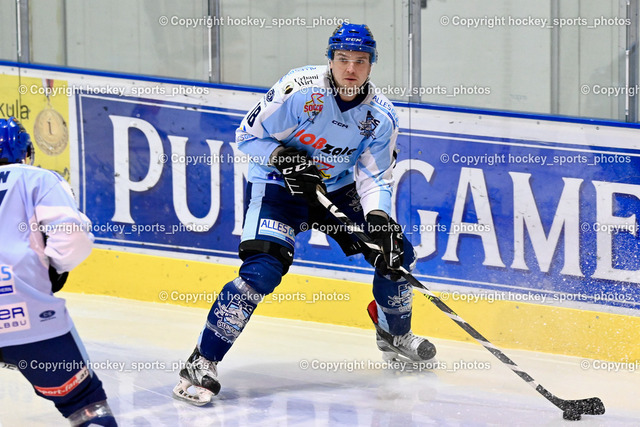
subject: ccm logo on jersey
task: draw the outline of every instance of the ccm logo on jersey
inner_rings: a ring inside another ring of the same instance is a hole
[[[15,304],[0,306],[0,333],[5,333],[31,329],[26,303],[18,303],[20,304]]]

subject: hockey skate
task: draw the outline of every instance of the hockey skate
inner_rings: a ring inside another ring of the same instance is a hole
[[[182,400],[194,405],[199,406],[205,405],[211,401],[213,397],[219,393],[221,386],[217,379],[217,362],[208,360],[201,355],[197,347],[196,347],[180,372],[180,380],[173,390],[173,397],[179,400]],[[191,386],[193,388],[193,392],[188,391]]]
[[[415,335],[410,331],[403,335],[393,335],[381,328],[378,323],[377,308],[375,301],[369,304],[367,311],[376,328],[376,340],[378,348],[383,354],[384,361],[413,362],[422,362],[431,361],[436,355],[436,347],[426,339],[419,336]]]

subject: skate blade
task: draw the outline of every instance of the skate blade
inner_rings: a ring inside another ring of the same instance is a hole
[[[197,406],[203,406],[211,402],[214,395],[210,390],[201,387],[195,386],[182,378],[181,378],[178,384],[174,388],[172,394],[174,398],[191,404]],[[195,394],[189,392],[188,390],[192,385],[195,390]]]
[[[415,366],[417,370],[432,370],[437,369],[440,365],[435,357],[427,360],[414,360],[396,352],[390,351],[382,351],[382,359],[386,362],[406,364],[408,365]]]

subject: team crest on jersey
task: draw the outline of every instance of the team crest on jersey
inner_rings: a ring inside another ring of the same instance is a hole
[[[310,119],[314,119],[322,110],[324,101],[323,100],[324,95],[320,93],[311,93],[311,99],[305,103],[304,108],[304,112],[308,114]]]
[[[379,124],[380,120],[374,118],[370,111],[368,110],[367,115],[365,120],[359,122],[358,128],[361,130],[360,134],[368,138],[375,138],[375,130]]]

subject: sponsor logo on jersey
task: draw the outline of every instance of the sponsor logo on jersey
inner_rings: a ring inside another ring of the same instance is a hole
[[[309,118],[313,118],[321,112],[323,108],[323,103],[324,103],[323,99],[324,95],[320,93],[311,93],[311,99],[305,103],[304,108],[304,112],[308,114]]]
[[[300,86],[306,86],[311,85],[314,81],[318,79],[318,75],[306,76],[303,76],[305,75],[294,78],[294,81]]]
[[[273,88],[269,90],[265,96],[266,103],[267,102],[271,102],[274,98],[274,94],[275,92]]]
[[[367,115],[365,120],[358,122],[360,123],[358,127],[361,132],[359,133],[367,138],[375,138],[375,130],[379,124],[380,120],[374,118],[370,110],[367,111]]]
[[[398,117],[394,107],[392,103],[385,100],[378,95],[373,96],[373,103],[378,105],[382,107],[385,111],[384,112],[389,116],[393,123],[396,128],[399,123]]]
[[[13,304],[0,306],[0,334],[26,330],[30,329],[31,327],[26,303]]]
[[[283,93],[286,95],[292,92],[294,87],[294,83],[293,82],[289,82],[284,86],[283,91]]]
[[[333,157],[342,156],[350,156],[355,152],[356,148],[346,147],[335,147],[330,144],[325,144],[321,151],[323,153]]]
[[[323,148],[326,143],[327,143],[326,139],[322,138],[317,138],[315,134],[309,133],[305,133],[305,129],[302,129],[296,133],[294,137],[298,138],[301,143],[305,145],[310,145],[314,148],[319,149]]]
[[[0,265],[0,296],[14,294],[15,290],[14,278],[11,266],[7,265]]]
[[[263,235],[274,237],[280,240],[284,241],[290,245],[294,245],[295,241],[295,233],[293,228],[281,222],[275,220],[269,219],[261,219],[258,231],[258,234]]]
[[[356,150],[356,148],[346,147],[337,147],[328,143],[326,139],[321,137],[319,138],[315,135],[306,131],[305,129],[302,129],[294,135],[302,144],[309,145],[313,148],[318,149],[323,153],[334,159],[334,162],[344,163],[350,160],[346,159],[336,159],[336,157],[351,156]],[[319,170],[325,179],[332,177],[328,172],[335,166],[322,159],[318,158],[313,158]]]
[[[76,373],[73,377],[63,384],[57,387],[44,387],[34,386],[35,389],[45,396],[59,397],[67,395],[86,379],[89,378],[90,374],[88,368],[85,366]]]
[[[344,128],[348,128],[348,125],[344,123],[340,122],[336,120],[332,120],[332,122],[331,123],[337,126]]]
[[[44,321],[49,320],[55,316],[56,312],[53,310],[47,310],[39,314],[39,317],[44,320],[41,321]]]
[[[302,67],[295,69],[291,70],[280,79],[283,80],[287,77],[293,74],[300,73],[308,71],[316,70],[318,68],[315,66],[304,66],[306,67]]]
[[[249,140],[254,139],[256,139],[257,138],[253,135],[248,133],[244,133],[239,135],[236,137],[236,142],[240,142]]]
[[[331,178],[331,174],[330,174],[326,172],[333,168],[336,167],[319,159],[315,159],[316,166],[321,175],[322,175],[323,179],[327,179]]]

